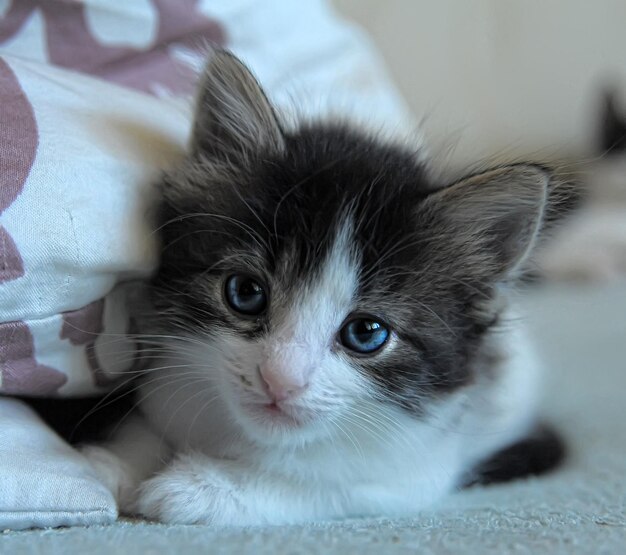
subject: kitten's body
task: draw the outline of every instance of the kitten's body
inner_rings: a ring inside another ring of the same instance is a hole
[[[255,81],[236,59],[220,52],[210,63],[201,96],[189,159],[164,178],[160,229],[164,242],[162,263],[153,285],[155,309],[153,339],[160,344],[158,360],[141,381],[140,412],[107,446],[85,449],[103,479],[118,495],[122,508],[168,522],[201,522],[230,525],[297,522],[362,515],[412,515],[453,489],[481,478],[481,465],[531,432],[535,419],[537,365],[507,302],[507,290],[533,246],[545,215],[549,177],[543,168],[524,164],[497,168],[446,187],[437,186],[412,151],[340,126],[310,126],[284,132]],[[553,465],[561,454],[557,448],[539,464],[484,466],[483,478],[537,472]],[[524,449],[531,461],[534,447],[546,447],[542,438]]]

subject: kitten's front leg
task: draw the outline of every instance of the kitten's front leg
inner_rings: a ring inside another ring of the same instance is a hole
[[[296,488],[285,479],[245,467],[237,461],[215,459],[197,454],[187,454],[176,459],[168,469],[142,484],[136,510],[145,517],[167,523],[192,524],[210,524],[220,526],[241,526],[297,522],[320,516],[312,513],[316,505],[302,487]]]

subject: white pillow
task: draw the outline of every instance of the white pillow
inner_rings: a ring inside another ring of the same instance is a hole
[[[3,424],[0,428],[0,523],[0,529],[23,529],[33,527],[63,526],[108,523],[117,519],[117,509],[113,496],[94,476],[86,460],[45,426],[34,412],[20,401],[0,396],[0,420]]]
[[[91,393],[115,380],[133,364],[134,341],[123,336],[133,327],[127,309],[134,287],[132,281],[148,277],[157,263],[153,230],[146,213],[153,194],[150,184],[157,170],[181,154],[187,131],[186,119],[172,103],[51,66],[2,55],[0,63],[0,177],[3,181],[0,191],[0,391],[9,394],[46,395],[74,395]]]

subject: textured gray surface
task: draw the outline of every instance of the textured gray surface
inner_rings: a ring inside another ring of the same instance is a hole
[[[490,488],[476,488],[451,497],[421,518],[401,521],[371,520],[322,525],[237,531],[219,530],[198,526],[167,526],[143,523],[120,522],[115,526],[5,533],[0,539],[0,553],[39,555],[78,553],[100,554],[213,553],[298,554],[321,553],[437,553],[500,554],[511,553],[626,554],[626,284],[602,288],[567,288],[554,286],[534,292],[523,301],[532,333],[547,364],[545,413],[568,437],[570,455],[566,465],[553,475]]]

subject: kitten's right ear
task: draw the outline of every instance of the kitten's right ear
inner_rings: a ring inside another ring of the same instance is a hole
[[[212,51],[201,81],[191,141],[191,150],[193,155],[215,156],[231,160],[262,150],[280,152],[284,147],[284,139],[282,130],[271,104],[257,81],[244,64],[233,55],[226,51],[217,49]]]
[[[536,241],[544,220],[544,215],[548,199],[550,173],[547,169],[531,164],[515,164],[494,168],[465,178],[450,186],[430,194],[419,209],[435,216],[430,224],[436,236],[440,254],[447,254],[449,266],[481,280],[501,280],[513,275],[528,257]]]

